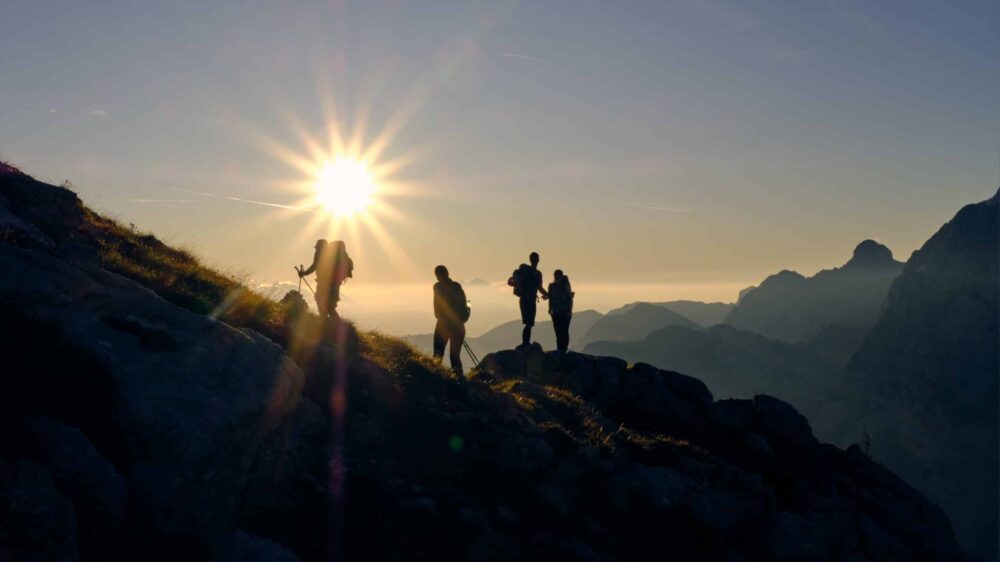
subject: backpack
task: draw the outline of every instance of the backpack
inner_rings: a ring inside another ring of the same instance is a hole
[[[537,280],[533,274],[534,272],[531,267],[527,264],[522,263],[512,274],[511,278],[508,281],[508,285],[513,288],[513,294],[519,297],[528,297],[532,295],[537,288]]]
[[[352,260],[345,252],[342,256],[338,256],[334,268],[334,282],[341,285],[348,278],[352,278],[354,265]],[[340,260],[346,260],[343,262]]]
[[[464,324],[468,321],[471,315],[471,308],[468,303],[466,295],[461,285],[456,282],[451,282],[445,295],[448,308],[453,311],[457,319]]]
[[[575,295],[570,288],[568,277],[565,283],[552,283],[549,288],[549,309],[551,313],[571,313],[573,308],[573,299]]]

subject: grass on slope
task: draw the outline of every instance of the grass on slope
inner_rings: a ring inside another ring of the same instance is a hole
[[[223,274],[202,264],[191,252],[170,247],[151,234],[142,232],[132,226],[127,227],[85,208],[84,216],[88,231],[93,235],[103,267],[133,280],[149,288],[166,300],[192,311],[213,316],[234,326],[250,328],[270,337],[280,333],[284,322],[286,307],[251,290],[236,276]]]

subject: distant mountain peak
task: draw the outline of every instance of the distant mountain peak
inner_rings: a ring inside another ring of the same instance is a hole
[[[893,257],[892,251],[888,247],[873,240],[869,239],[862,241],[855,249],[852,257],[844,267],[875,267],[894,266],[900,264]]]

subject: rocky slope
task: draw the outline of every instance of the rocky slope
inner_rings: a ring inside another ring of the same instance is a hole
[[[399,340],[355,331],[348,322],[323,322],[301,310],[293,295],[278,309],[263,301],[240,301],[241,290],[180,254],[155,261],[166,250],[157,240],[124,232],[89,212],[72,193],[8,171],[0,174],[0,310],[5,321],[0,426],[0,559],[25,560],[474,560],[966,560],[942,511],[854,447],[846,451],[816,442],[805,419],[787,404],[768,396],[716,402],[698,379],[614,359],[528,350],[490,355],[469,382],[461,382]]]
[[[849,410],[845,441],[856,439],[861,427],[870,431],[873,455],[919,488],[938,499],[953,519],[962,541],[986,560],[997,559],[1000,494],[997,483],[1000,417],[998,410],[1000,291],[997,266],[1000,261],[1000,210],[997,195],[986,201],[963,208],[913,255],[902,274],[891,286],[882,316],[851,362],[843,391],[854,407]]]
[[[832,326],[855,333],[857,343],[876,322],[881,305],[892,282],[902,271],[903,264],[893,259],[891,250],[869,239],[857,246],[851,259],[842,267],[821,271],[809,279],[793,271],[783,271],[767,278],[760,285],[743,295],[737,305],[727,316],[725,322],[737,328],[758,333],[770,338],[790,342],[805,342],[820,336]]]

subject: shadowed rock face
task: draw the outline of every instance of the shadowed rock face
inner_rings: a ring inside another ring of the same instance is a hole
[[[881,317],[852,360],[842,393],[854,402],[845,429],[844,441],[857,440],[863,426],[870,432],[874,456],[940,503],[952,518],[962,542],[988,561],[998,557],[998,448],[998,404],[1000,296],[997,265],[1000,260],[1000,213],[996,196],[984,202],[966,206],[916,252],[890,290]]]
[[[207,535],[225,527],[239,500],[249,462],[262,438],[294,410],[303,382],[302,373],[278,346],[254,332],[243,332],[171,305],[130,281],[95,268],[77,267],[45,254],[0,245],[0,268],[18,275],[0,275],[0,307],[6,320],[31,334],[32,338],[5,339],[3,357],[21,367],[10,372],[1,401],[9,423],[30,435],[42,431],[29,445],[40,448],[46,434],[51,443],[36,453],[47,460],[60,485],[59,466],[85,454],[94,456],[93,470],[107,472],[107,498],[80,498],[78,513],[87,514],[86,504],[112,502],[109,529],[121,527],[125,505],[120,483],[127,487],[129,503],[142,506],[141,515],[130,509],[129,531],[141,536],[153,528],[158,536]],[[75,423],[60,431],[48,419]],[[108,551],[109,533],[94,549]],[[53,439],[72,448],[62,453]]]
[[[786,270],[765,279],[759,286],[742,295],[738,304],[727,316],[725,322],[740,329],[755,332],[771,338],[793,343],[811,341],[832,326],[863,334],[875,324],[882,303],[892,282],[902,270],[904,264],[895,260],[888,248],[871,240],[866,240],[857,246],[851,259],[843,267],[822,271],[809,278]]]

